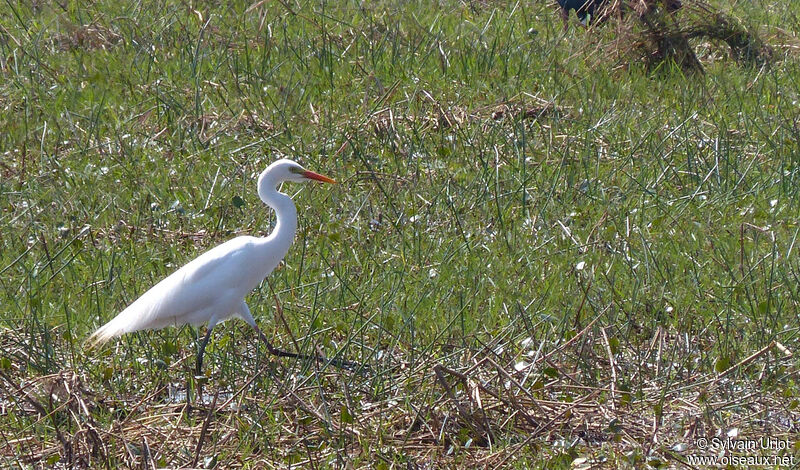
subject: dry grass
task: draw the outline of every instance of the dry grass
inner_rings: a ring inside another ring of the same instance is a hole
[[[684,72],[703,72],[704,68],[695,51],[697,44],[702,43],[714,50],[727,46],[730,58],[741,65],[759,67],[770,63],[774,51],[759,32],[747,27],[735,18],[702,1],[687,2],[676,12],[669,12],[659,0],[638,0],[629,2],[612,2],[602,11],[601,20],[617,18],[613,41],[600,46],[605,52],[599,55],[605,59],[611,56],[622,64],[644,64],[646,68],[652,70],[674,62]]]
[[[239,389],[223,390],[211,380],[202,400],[190,405],[180,401],[181,387],[166,383],[146,393],[110,397],[90,385],[92,381],[69,370],[28,379],[15,370],[0,371],[0,385],[7,396],[2,409],[32,423],[48,423],[56,432],[47,434],[29,433],[23,438],[1,430],[3,458],[40,469],[59,462],[73,468],[123,465],[128,467],[155,468],[161,462],[197,467],[201,455],[236,454],[242,443],[241,424],[264,412],[280,416],[283,425],[262,447],[251,449],[246,464],[280,469],[288,463],[319,466],[342,458],[375,464],[402,455],[410,468],[431,468],[444,466],[503,467],[534,446],[552,459],[567,456],[579,465],[614,468],[623,460],[636,467],[659,459],[674,466],[686,462],[682,454],[696,438],[737,427],[742,435],[764,435],[783,440],[797,434],[800,412],[789,403],[767,394],[749,378],[764,376],[764,370],[784,368],[782,375],[796,376],[797,370],[791,367],[791,353],[776,342],[716,374],[692,372],[692,352],[705,347],[702,340],[657,328],[647,351],[616,341],[613,327],[600,328],[594,319],[563,345],[501,334],[495,342],[475,348],[453,348],[444,361],[423,360],[412,367],[406,362],[408,352],[396,351],[395,357],[384,357],[379,378],[368,374],[348,376],[337,370],[319,371],[305,378],[271,362],[243,378]],[[381,440],[384,454],[365,455],[364,441]],[[369,391],[376,380],[393,385],[378,399]],[[255,393],[248,385],[263,377],[271,386]],[[336,439],[338,447],[325,444]]]

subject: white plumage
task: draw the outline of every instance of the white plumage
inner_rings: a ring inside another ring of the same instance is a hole
[[[233,316],[241,318],[255,329],[274,354],[297,357],[298,355],[274,349],[258,328],[243,298],[264,279],[284,257],[293,241],[297,226],[297,216],[294,204],[289,196],[278,191],[276,187],[284,181],[305,182],[311,180],[334,183],[332,179],[304,169],[299,164],[287,159],[281,159],[271,164],[260,176],[258,182],[258,193],[263,202],[275,210],[277,222],[274,231],[267,237],[240,236],[208,250],[155,285],[115,317],[92,334],[86,342],[90,347],[101,344],[123,334],[146,329],[159,329],[170,325],[178,326],[186,324],[200,325],[208,321],[208,332],[200,346],[197,359],[197,372],[201,369],[204,348],[215,325]]]

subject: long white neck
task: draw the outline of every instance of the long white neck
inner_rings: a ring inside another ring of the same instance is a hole
[[[277,190],[278,181],[265,170],[260,176],[258,182],[258,193],[261,200],[276,212],[276,225],[272,233],[267,237],[264,240],[270,244],[270,249],[274,255],[279,253],[281,258],[286,254],[294,239],[297,227],[297,214],[295,205],[289,196]]]

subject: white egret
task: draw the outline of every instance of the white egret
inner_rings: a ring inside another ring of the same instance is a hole
[[[294,161],[282,159],[271,164],[258,178],[258,193],[261,200],[275,211],[277,221],[274,229],[268,237],[239,236],[207,251],[159,282],[107,323],[92,334],[86,342],[91,348],[123,334],[143,330],[190,324],[197,326],[208,321],[208,330],[199,347],[196,365],[197,375],[201,373],[204,350],[214,327],[219,323],[231,317],[239,317],[254,328],[271,353],[279,356],[307,358],[312,357],[283,351],[273,347],[258,327],[244,299],[282,260],[293,241],[297,227],[297,213],[292,198],[276,189],[283,182],[306,182],[312,180],[335,184],[333,179],[305,169]],[[330,361],[335,365],[342,367],[353,367],[354,363],[343,361]]]

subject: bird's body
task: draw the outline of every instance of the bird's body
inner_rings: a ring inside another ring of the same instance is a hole
[[[228,241],[209,250],[174,272],[151,288],[113,319],[95,332],[90,341],[101,343],[123,334],[146,329],[155,329],[186,324],[198,326],[208,322],[216,324],[236,315],[241,301],[270,272],[275,268],[288,249],[278,250],[267,242],[268,238],[263,239],[249,236],[241,236]]]
[[[605,11],[609,6],[614,8],[615,4],[609,0],[556,0],[561,9],[561,15],[566,28],[570,10],[575,10],[577,17],[582,23],[586,23],[588,19],[593,22],[597,21],[604,22],[609,12]],[[666,8],[670,12],[674,12],[681,8],[682,4],[680,0],[659,0]],[[616,8],[628,9],[623,2],[622,5],[616,5]]]
[[[278,265],[290,248],[297,228],[297,216],[294,204],[290,198],[275,188],[284,181],[303,182],[311,179],[333,183],[331,179],[304,169],[295,162],[284,159],[271,164],[259,177],[258,192],[263,202],[276,210],[277,225],[268,237],[240,236],[208,250],[159,282],[91,336],[87,341],[91,346],[100,344],[123,334],[146,329],[156,329],[187,324],[198,325],[208,322],[208,333],[202,342],[198,357],[198,373],[201,365],[203,350],[215,325],[231,317],[239,317],[255,328],[266,342],[243,299],[251,291]],[[277,350],[282,355],[295,355]]]
[[[587,16],[594,16],[597,9],[604,4],[606,0],[557,0],[557,2],[562,9],[562,16],[567,17],[569,10],[575,10],[580,21],[585,21]]]

